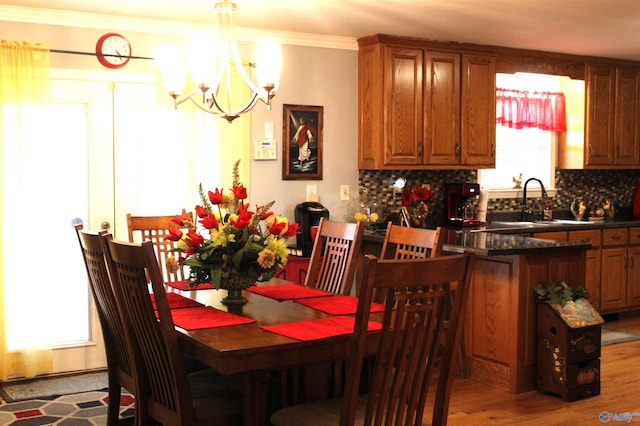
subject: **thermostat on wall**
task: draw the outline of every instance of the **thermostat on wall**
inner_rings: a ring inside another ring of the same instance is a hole
[[[254,142],[253,156],[255,160],[276,160],[276,140],[272,139],[255,139]]]

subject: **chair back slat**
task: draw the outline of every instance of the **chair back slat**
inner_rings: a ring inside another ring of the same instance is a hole
[[[120,310],[126,312],[130,332],[128,336],[129,342],[138,346],[137,354],[144,367],[144,374],[140,374],[140,387],[148,396],[147,407],[149,416],[166,424],[188,424],[185,419],[193,419],[193,408],[191,404],[191,393],[164,287],[164,283],[159,269],[152,242],[147,240],[139,244],[110,240],[106,240],[106,256]],[[157,316],[152,304],[151,300],[150,285],[155,297]],[[149,287],[147,276],[152,280]]]
[[[309,269],[304,284],[309,287],[318,288],[332,293],[346,295],[350,294],[361,249],[364,227],[362,222],[355,223],[337,222],[331,221],[325,218],[321,218],[309,265]]]
[[[444,242],[444,235],[440,227],[433,229],[412,228],[396,225],[389,222],[383,243],[381,254],[381,258],[402,259],[410,259],[441,256]]]
[[[360,374],[365,353],[370,304],[375,290],[385,293],[385,310],[383,316],[380,344],[375,355],[376,360],[369,391],[364,424],[388,424],[421,425],[429,392],[434,390],[431,424],[444,425],[446,421],[453,374],[452,369],[462,325],[463,308],[466,304],[475,256],[463,254],[422,259],[379,259],[367,254],[364,264],[363,292],[360,296],[354,334],[354,348],[348,361],[348,371],[341,425],[353,425],[359,392]],[[451,299],[453,304],[448,315]]]
[[[171,251],[175,246],[175,242],[165,239],[169,233],[169,229],[173,226],[178,226],[171,221],[175,216],[168,215],[162,216],[134,216],[127,213],[127,221],[129,242],[135,243],[140,243],[147,240],[152,242],[154,250],[164,282],[177,282],[185,280],[185,268],[179,267],[174,272],[171,268],[167,268],[167,259],[170,258],[178,259],[179,254]]]

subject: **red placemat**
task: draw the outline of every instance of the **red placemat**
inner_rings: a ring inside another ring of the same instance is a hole
[[[183,291],[201,290],[206,289],[214,289],[216,288],[212,285],[208,283],[198,284],[197,286],[193,287],[189,287],[186,281],[179,281],[177,282],[165,282],[165,285]]]
[[[337,316],[331,317],[285,323],[265,326],[260,326],[265,330],[303,341],[308,341],[342,335],[352,334],[354,328],[355,318],[347,316]],[[374,331],[381,330],[382,324],[374,321],[369,321],[368,326],[368,331]]]
[[[280,285],[262,286],[254,286],[247,289],[247,291],[275,299],[280,301],[316,297],[325,297],[335,295],[332,293],[296,284],[278,284]]]
[[[335,296],[317,298],[313,298],[296,300],[295,302],[332,315],[349,315],[357,313],[358,299],[353,296],[345,296],[339,295]],[[384,312],[384,305],[376,303],[371,303],[371,312]]]
[[[186,330],[192,330],[217,327],[245,324],[256,322],[254,319],[244,317],[224,311],[216,309],[212,307],[196,307],[192,308],[176,309],[171,311],[174,324]]]
[[[166,295],[170,309],[177,309],[193,307],[204,306],[203,304],[192,299],[183,296],[177,293],[166,293]],[[155,295],[151,293],[151,299],[154,311],[156,307]]]

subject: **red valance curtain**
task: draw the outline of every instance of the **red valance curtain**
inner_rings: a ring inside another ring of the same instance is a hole
[[[527,128],[537,128],[557,132],[566,132],[566,122],[565,99],[564,94],[560,92],[533,92],[496,88],[496,123],[505,126],[518,129]]]

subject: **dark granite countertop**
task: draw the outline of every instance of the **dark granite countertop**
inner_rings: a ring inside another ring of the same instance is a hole
[[[447,252],[461,253],[467,250],[474,251],[477,255],[484,256],[513,255],[564,252],[572,250],[587,250],[591,248],[591,244],[587,244],[564,241],[558,241],[535,238],[514,234],[504,234],[489,232],[471,232],[467,230],[446,229],[447,234],[443,250]]]
[[[479,227],[456,229],[443,229],[447,233],[443,250],[456,253],[470,250],[481,256],[515,255],[557,252],[572,250],[586,250],[592,247],[588,244],[548,240],[529,237],[533,233],[544,232],[601,229],[627,227],[640,227],[640,220],[629,219],[625,220],[583,221],[579,222],[565,219],[548,222],[494,222]],[[384,229],[373,231],[367,230],[364,237],[365,241],[382,244],[384,237]]]

